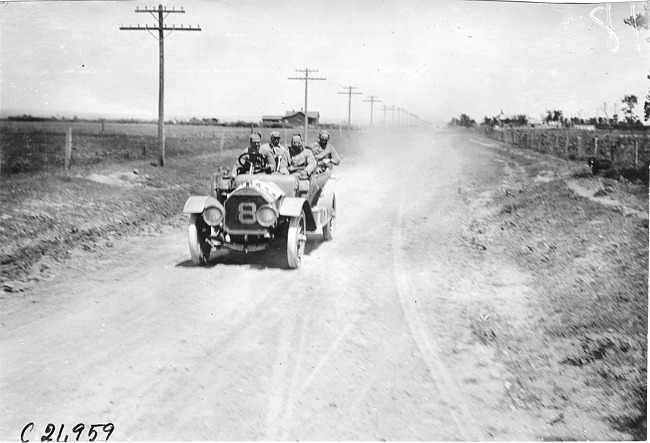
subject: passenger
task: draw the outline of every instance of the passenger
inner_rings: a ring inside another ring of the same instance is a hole
[[[288,167],[291,157],[288,149],[284,146],[280,144],[281,137],[279,131],[273,131],[270,135],[270,142],[261,146],[261,149],[269,149],[273,152],[274,158],[276,162],[276,166],[275,171],[279,172],[282,174],[288,174]]]
[[[289,148],[291,157],[289,163],[288,172],[300,179],[309,179],[309,178],[316,168],[316,162],[311,150],[309,149],[304,149],[301,134],[294,134],[292,137],[291,144]]]
[[[309,147],[314,155],[319,169],[323,170],[331,165],[340,165],[340,157],[332,145],[328,144],[330,137],[329,133],[324,130],[319,133],[319,141],[314,143]]]
[[[260,169],[267,173],[273,172],[276,168],[276,164],[272,150],[267,147],[261,147],[261,137],[259,133],[254,133],[250,135],[249,142],[249,147],[243,152],[250,155],[249,156],[244,166],[236,165],[238,174],[246,173]]]

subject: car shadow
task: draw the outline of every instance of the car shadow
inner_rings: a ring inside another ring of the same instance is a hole
[[[206,266],[202,266],[209,268],[219,266],[248,266],[252,269],[264,270],[265,269],[279,269],[290,270],[287,264],[287,259],[286,244],[285,240],[280,239],[270,247],[264,250],[246,253],[225,248],[211,251],[210,258]],[[325,241],[321,233],[308,233],[305,248],[305,255],[309,255],[320,247]],[[176,268],[197,268],[189,258],[175,265]]]

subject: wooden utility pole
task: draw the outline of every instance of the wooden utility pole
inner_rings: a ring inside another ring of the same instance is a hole
[[[383,106],[379,109],[383,111],[383,121],[384,127],[386,124],[386,111],[391,108],[385,105],[381,105]]]
[[[138,7],[135,12],[138,13],[149,13],[158,21],[157,25],[131,26],[121,26],[119,30],[140,30],[149,32],[153,37],[158,39],[159,43],[159,108],[158,135],[160,155],[160,166],[164,166],[165,156],[164,108],[164,39],[170,35],[172,31],[201,31],[200,26],[192,27],[194,26],[185,27],[181,24],[179,28],[175,25],[165,27],[164,20],[170,13],[186,13],[183,9],[176,10],[174,6],[171,10],[159,4],[158,8],[147,8],[141,9]],[[166,37],[164,34],[165,31],[169,31]],[[157,31],[157,36],[152,31]]]
[[[337,92],[337,94],[347,95],[349,96],[348,117],[348,131],[350,130],[351,122],[351,95],[363,95],[363,93],[359,92],[352,92],[352,89],[359,89],[356,87],[350,86],[342,88],[347,90],[349,92]]]
[[[378,100],[376,96],[372,95],[368,96],[369,100],[364,100],[364,102],[370,102],[371,104],[371,113],[370,126],[374,125],[373,124],[373,120],[374,104],[376,102],[381,102],[381,100]]]
[[[72,129],[70,126],[67,130],[66,135],[66,139],[64,161],[64,168],[66,171],[70,171],[71,156],[72,134]]]
[[[315,69],[304,68],[306,69],[297,69],[294,71],[304,73],[304,77],[289,77],[288,80],[300,80],[304,81],[305,85],[305,89],[304,120],[304,132],[303,139],[305,144],[307,143],[308,131],[308,84],[310,80],[327,80],[323,77],[310,77],[310,73],[319,71]]]

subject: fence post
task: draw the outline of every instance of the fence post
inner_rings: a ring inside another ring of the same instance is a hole
[[[577,135],[577,154],[578,158],[582,158],[582,137],[581,135]]]
[[[222,131],[220,135],[220,149],[218,150],[223,151],[224,149],[224,132]]]
[[[565,139],[565,148],[564,152],[565,156],[568,156],[570,141],[570,133],[567,131],[565,131],[566,138]]]
[[[72,136],[72,129],[73,128],[69,127],[66,134],[65,156],[64,165],[66,172],[70,169],[71,152]]]
[[[598,138],[596,135],[594,138],[594,156],[597,156],[598,154]]]

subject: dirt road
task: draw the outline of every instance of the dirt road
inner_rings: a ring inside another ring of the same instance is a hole
[[[505,311],[513,323],[524,324],[528,311],[529,276],[507,259],[485,260],[467,245],[466,230],[477,211],[487,210],[481,202],[487,190],[497,188],[506,177],[496,174],[498,158],[487,150],[459,145],[452,133],[414,132],[407,138],[385,134],[366,138],[363,144],[345,155],[337,186],[338,226],[334,242],[322,242],[322,235],[310,235],[301,270],[285,270],[283,249],[246,255],[220,251],[207,268],[191,266],[184,226],[117,243],[112,249],[96,253],[78,252],[57,277],[36,286],[20,308],[2,318],[0,393],[0,440],[19,440],[26,425],[25,439],[38,442],[48,423],[56,424],[55,440],[62,423],[71,441],[75,424],[114,423],[113,440],[536,440],[552,433],[546,419],[514,405],[509,395],[508,375],[494,349],[483,344],[476,333],[492,312]],[[98,428],[99,440],[105,440],[106,433]]]

